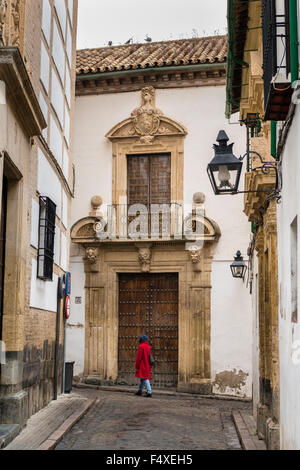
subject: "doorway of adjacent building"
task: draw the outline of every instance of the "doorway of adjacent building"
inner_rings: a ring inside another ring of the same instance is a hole
[[[6,228],[7,206],[7,200],[8,182],[6,177],[4,175],[3,179],[2,190],[2,200],[0,220],[0,342],[2,339],[2,326],[3,314],[4,292],[4,285],[5,263]]]
[[[3,353],[0,362],[8,361],[5,355],[8,331],[6,326],[9,325],[9,340],[13,343],[12,333],[16,335],[19,333],[15,330],[10,328],[11,325],[9,317],[13,323],[17,315],[16,308],[16,299],[20,294],[18,291],[17,286],[20,279],[20,264],[19,260],[20,256],[19,250],[20,236],[20,216],[19,212],[22,199],[22,186],[20,183],[22,175],[9,156],[5,151],[4,153],[3,166],[2,193],[0,223],[0,339]],[[1,379],[1,364],[0,366],[0,381]],[[3,321],[6,316],[6,322]]]
[[[5,257],[6,235],[6,230],[7,208],[7,198],[8,184],[7,179],[4,175],[2,185],[1,213],[0,218],[0,381],[1,379],[1,367],[5,360],[5,346],[2,340],[3,317],[4,297],[4,289],[5,267]]]
[[[155,361],[155,365],[152,369],[152,385],[159,387],[176,387],[178,376],[178,273],[158,274],[146,274],[119,274],[119,330],[118,353],[118,382],[130,385],[136,384],[135,373],[135,360],[141,334],[147,334]]]

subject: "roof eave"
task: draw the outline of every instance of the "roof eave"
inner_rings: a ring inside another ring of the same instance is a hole
[[[101,78],[108,78],[113,76],[115,77],[128,74],[144,74],[150,72],[170,71],[170,72],[178,70],[196,70],[201,69],[226,68],[226,61],[223,62],[207,63],[188,65],[183,65],[160,67],[152,67],[140,69],[131,69],[118,71],[102,72],[81,73],[77,73],[77,80],[84,80]]]
[[[237,43],[236,32],[236,21],[239,15],[241,17],[245,17],[245,11],[239,12],[236,7],[242,5],[236,0],[227,0],[227,12],[228,34],[227,70],[226,79],[226,102],[225,115],[227,119],[230,119],[231,115],[239,111],[240,105],[240,99],[242,88],[242,84],[240,79],[236,77],[237,71],[240,72],[242,66],[247,66],[247,64],[243,64],[244,48],[244,44],[239,39],[239,49],[236,48]],[[247,17],[248,15],[249,0],[242,0],[243,6],[247,7]],[[238,32],[244,34],[243,40],[246,41],[247,29],[246,27],[245,30]],[[235,88],[235,93],[233,93],[233,88]],[[233,96],[237,94],[237,98]]]

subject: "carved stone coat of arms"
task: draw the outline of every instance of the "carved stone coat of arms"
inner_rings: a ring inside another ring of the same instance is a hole
[[[155,91],[153,87],[145,87],[142,91],[142,102],[141,106],[133,111],[131,115],[133,119],[133,123],[134,129],[137,134],[141,136],[141,141],[148,142],[153,141],[154,137],[158,130],[160,125],[161,120],[160,119],[163,115],[162,111],[155,107]]]

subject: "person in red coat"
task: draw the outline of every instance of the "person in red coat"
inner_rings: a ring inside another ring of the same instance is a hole
[[[140,335],[140,345],[137,354],[135,368],[136,372],[135,377],[140,378],[140,384],[139,389],[136,395],[141,396],[144,387],[146,386],[147,392],[146,397],[152,397],[152,391],[150,383],[151,375],[151,370],[149,356],[151,353],[151,349],[148,342],[148,337],[145,335]]]

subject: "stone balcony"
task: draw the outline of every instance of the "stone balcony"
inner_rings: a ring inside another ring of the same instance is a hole
[[[244,211],[247,216],[249,221],[254,223],[260,221],[260,213],[261,209],[265,206],[268,197],[271,191],[275,188],[276,180],[275,171],[271,170],[269,174],[265,174],[260,170],[254,170],[246,173],[245,178],[245,191],[256,191],[252,193],[246,193],[244,199]],[[264,192],[257,192],[262,191]]]

